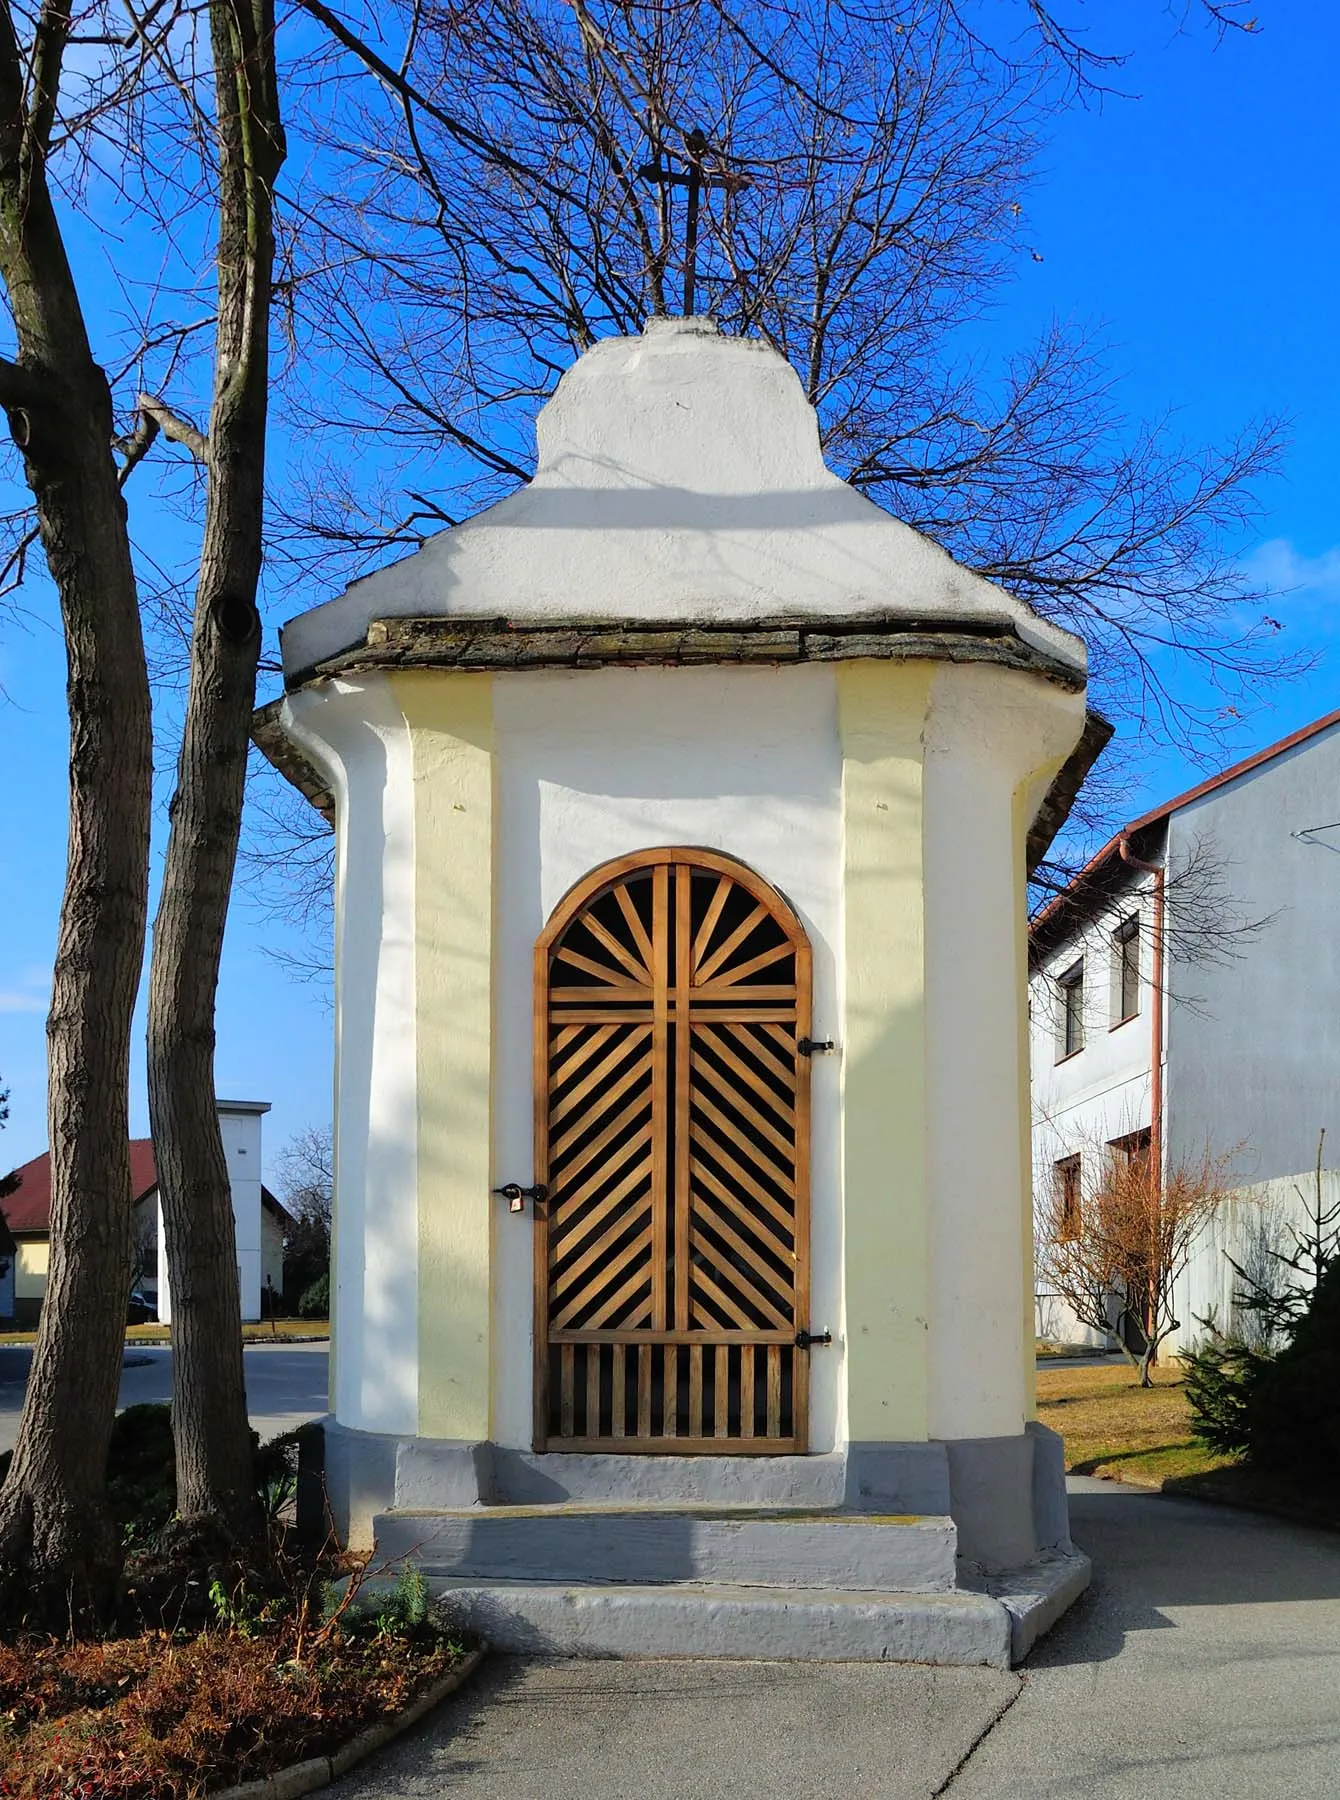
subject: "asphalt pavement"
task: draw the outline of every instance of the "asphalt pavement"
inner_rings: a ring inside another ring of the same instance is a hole
[[[421,1728],[369,1765],[326,1790],[332,1800],[641,1800],[928,1800],[1018,1693],[1019,1677],[988,1669],[939,1669],[916,1665],[639,1661],[525,1662],[496,1656]]]
[[[1340,1795],[1340,1536],[1290,1525],[1270,1518],[1090,1480],[1073,1479],[1071,1501],[1072,1533],[1094,1559],[1094,1584],[1063,1622],[1033,1651],[1018,1700],[946,1790],[951,1800],[1074,1800],[1327,1800]]]
[[[327,1412],[328,1345],[325,1341],[306,1344],[248,1344],[244,1350],[244,1366],[251,1422],[264,1439]],[[171,1351],[170,1346],[131,1344],[126,1348],[118,1407],[171,1399]],[[13,1447],[32,1353],[27,1346],[0,1345],[0,1452]]]
[[[525,1662],[497,1657],[412,1735],[329,1791],[332,1800],[692,1800],[1115,1800],[1333,1800],[1340,1795],[1340,1538],[1262,1517],[1079,1479],[1072,1490],[1072,1533],[1095,1561],[1094,1586],[1017,1673],[880,1665],[671,1662]]]

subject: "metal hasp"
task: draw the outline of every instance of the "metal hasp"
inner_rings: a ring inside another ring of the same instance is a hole
[[[834,1051],[835,1045],[833,1040],[814,1040],[804,1035],[796,1043],[797,1054],[809,1057],[816,1054]]]
[[[832,1344],[831,1330],[816,1334],[803,1329],[797,1332],[794,1342],[797,1349],[806,1350],[816,1346],[827,1346]]]
[[[529,1187],[523,1187],[517,1183],[511,1182],[491,1191],[509,1201],[509,1211],[516,1213],[524,1212],[527,1198],[537,1205],[544,1203],[548,1196],[548,1189],[544,1183],[537,1183]]]

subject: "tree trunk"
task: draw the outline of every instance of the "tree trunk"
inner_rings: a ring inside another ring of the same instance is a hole
[[[104,1500],[105,1461],[121,1372],[131,1256],[128,1077],[131,1018],[142,964],[147,900],[151,773],[149,693],[125,511],[113,455],[113,410],[108,382],[94,361],[44,175],[63,37],[49,22],[25,100],[23,63],[7,9],[0,9],[0,264],[18,339],[18,362],[0,365],[0,397],[35,500],[41,540],[60,603],[67,653],[70,734],[68,859],[48,1024],[48,1114],[52,1180],[51,1253],[45,1300],[13,1461],[0,1496],[0,1584],[30,1612],[54,1613],[66,1623],[104,1602],[119,1571],[120,1543]]]
[[[261,632],[256,597],[261,563],[270,304],[273,262],[272,185],[283,158],[275,76],[272,9],[266,0],[215,0],[210,15],[219,115],[220,195],[217,357],[207,456],[208,498],[195,605],[187,709],[160,901],[155,923],[149,1006],[149,1090],[173,1309],[173,1411],[179,1513],[245,1539],[259,1527],[244,1383],[238,1278],[230,1183],[218,1127],[213,1075],[217,979],[239,836]]]

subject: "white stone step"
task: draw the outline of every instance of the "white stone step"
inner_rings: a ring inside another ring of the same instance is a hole
[[[1011,1658],[1012,1620],[1000,1599],[977,1593],[906,1594],[678,1583],[653,1586],[450,1580],[429,1577],[432,1591],[452,1622],[481,1636],[492,1648],[531,1655],[599,1657],[679,1657],[751,1660],[896,1661],[1008,1668]]]
[[[394,1510],[373,1521],[378,1560],[410,1559],[427,1573],[468,1580],[646,1584],[689,1582],[770,1588],[915,1593],[947,1592],[954,1587],[957,1533],[952,1518],[813,1512],[753,1507],[641,1506],[562,1503],[538,1506],[493,1506],[437,1511]]]

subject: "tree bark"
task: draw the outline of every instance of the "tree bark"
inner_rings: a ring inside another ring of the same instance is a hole
[[[205,526],[195,600],[189,691],[162,889],[155,923],[149,999],[149,1091],[173,1309],[173,1416],[179,1513],[245,1539],[259,1527],[243,1372],[238,1275],[231,1193],[214,1098],[215,1004],[220,958],[238,844],[261,633],[256,598],[261,562],[273,250],[272,187],[284,155],[275,73],[273,8],[268,0],[215,0],[209,13],[218,103],[219,170],[218,329],[213,404],[205,456],[208,484]]]
[[[131,1018],[142,964],[147,901],[151,781],[150,701],[125,510],[113,455],[113,407],[108,381],[94,359],[46,179],[46,155],[68,17],[49,5],[38,23],[30,91],[25,99],[24,66],[8,7],[0,8],[0,267],[17,333],[18,361],[0,367],[0,397],[35,500],[41,539],[60,604],[67,654],[70,731],[68,856],[48,1025],[48,1114],[52,1179],[51,1252],[45,1300],[14,1457],[0,1496],[0,1587],[30,1611],[75,1618],[104,1603],[119,1571],[120,1545],[102,1491],[106,1454],[119,1384],[131,1261],[128,1083]]]

